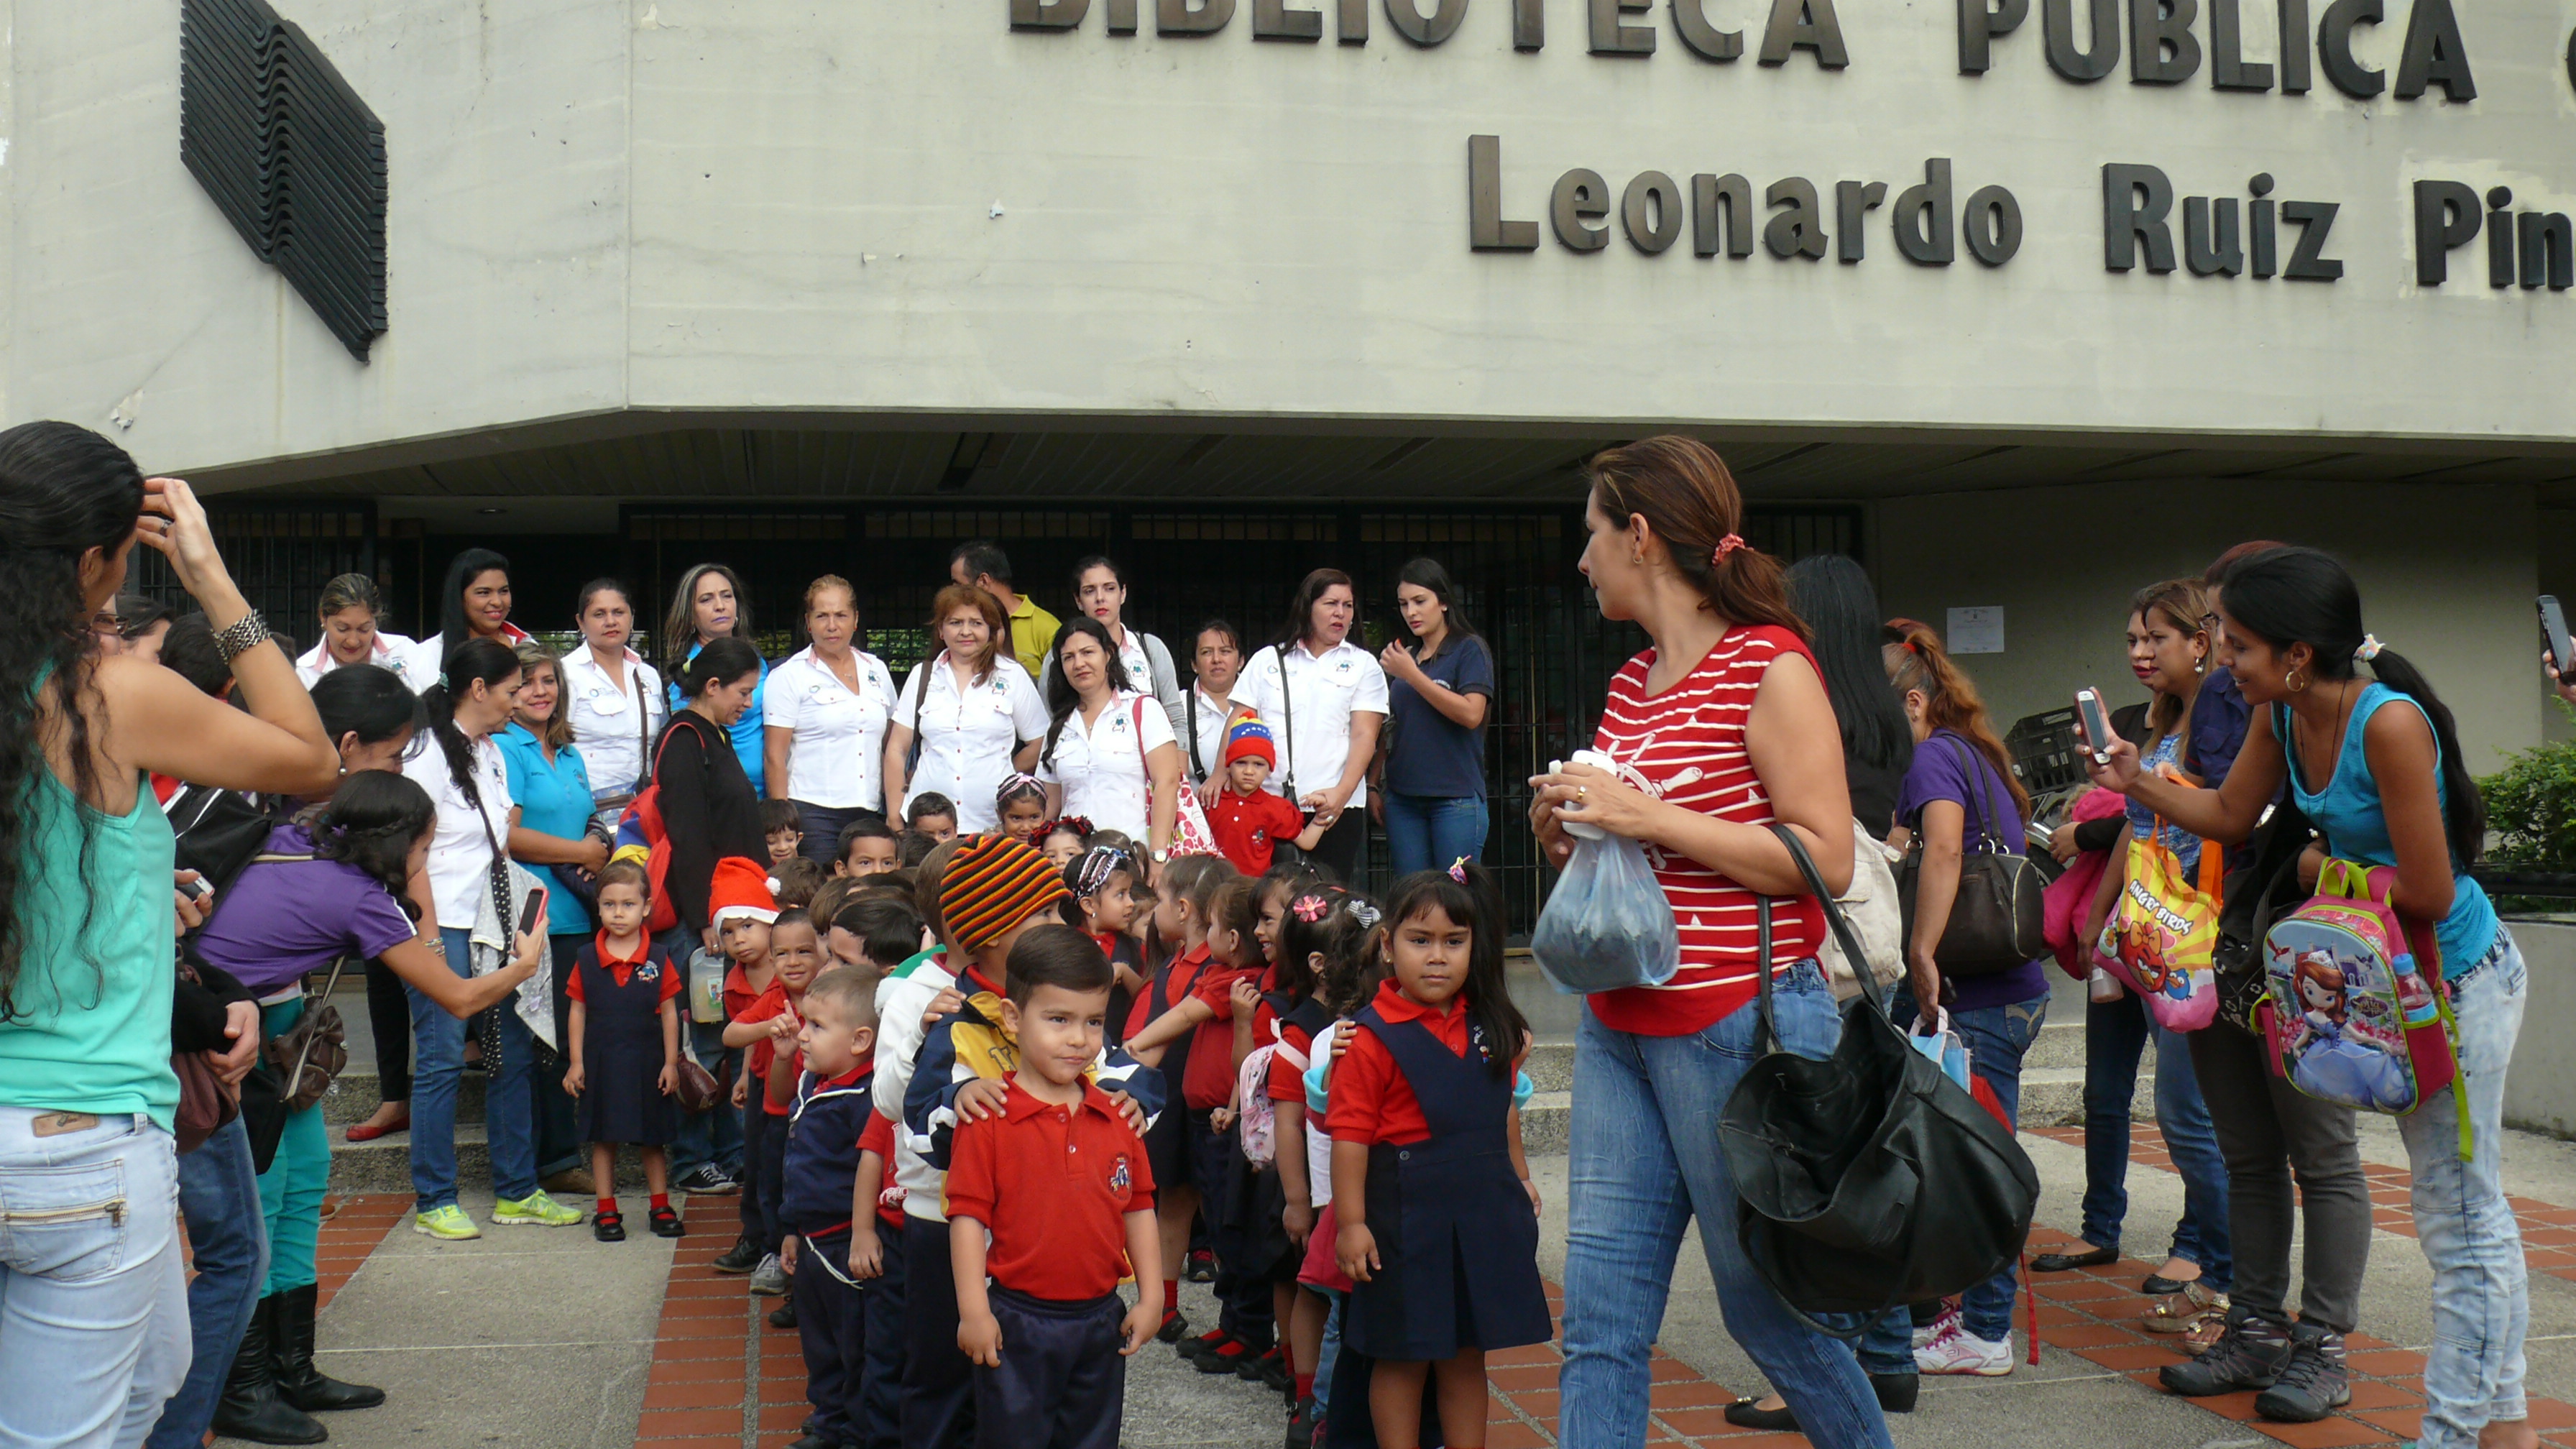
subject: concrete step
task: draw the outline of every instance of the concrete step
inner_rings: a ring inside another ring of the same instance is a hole
[[[2082,1067],[2086,1061],[2085,1022],[2080,1014],[2068,1021],[2053,1011],[2050,1019],[2044,1023],[2038,1038],[2024,1054],[2024,1068]],[[2142,1064],[2142,1070],[2152,1070],[2151,1059]]]
[[[1568,1091],[1572,1088],[1575,1045],[1570,1037],[1541,1037],[1533,1042],[1530,1052],[1523,1065],[1523,1070],[1529,1075],[1536,1090],[1541,1093]]]
[[[2048,1126],[2081,1126],[2084,1120],[2084,1068],[2079,1065],[2072,1067],[2025,1067],[2021,1075],[2019,1123],[2025,1128]],[[2149,1124],[2155,1121],[2153,1075],[2142,1070],[2131,1100],[2132,1121]]]
[[[321,1103],[327,1121],[337,1128],[365,1121],[381,1103],[379,1076],[370,1066],[364,1068],[354,1063],[337,1078]],[[459,1076],[459,1118],[481,1119],[484,1109],[485,1077],[481,1072],[468,1071]]]
[[[1521,1113],[1522,1139],[1525,1155],[1561,1154],[1567,1150],[1570,1121],[1571,1093],[1566,1091],[1542,1089],[1535,1093]]]
[[[365,1143],[347,1143],[336,1128],[332,1133],[332,1169],[329,1189],[335,1193],[382,1193],[408,1195],[414,1190],[410,1166],[411,1135],[406,1131]],[[474,1187],[490,1186],[490,1158],[487,1126],[478,1118],[458,1121],[455,1131],[458,1183]],[[640,1156],[633,1147],[619,1149],[616,1172],[618,1190],[642,1193],[647,1187]],[[560,1199],[570,1206],[589,1207],[568,1197]]]

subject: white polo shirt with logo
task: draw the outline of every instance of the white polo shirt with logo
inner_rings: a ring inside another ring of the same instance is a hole
[[[1051,760],[1042,756],[1036,778],[1062,787],[1062,815],[1088,817],[1095,828],[1120,830],[1143,845],[1150,837],[1148,753],[1161,746],[1177,744],[1159,701],[1139,691],[1118,693],[1087,728],[1078,707],[1068,717],[1055,742]]]
[[[883,809],[883,748],[887,727],[893,716],[895,691],[888,668],[874,654],[853,650],[859,687],[855,693],[809,646],[776,667],[768,679],[765,726],[792,730],[787,793],[793,800],[831,810]]]
[[[1029,673],[1007,654],[998,655],[991,674],[961,691],[945,650],[907,676],[899,694],[893,722],[915,730],[923,746],[902,808],[923,791],[945,795],[956,805],[960,832],[988,832],[999,827],[996,798],[1000,784],[1012,771],[1012,758],[1020,741],[1043,738],[1050,718]]]
[[[1389,709],[1387,680],[1375,656],[1345,640],[1317,657],[1302,644],[1260,648],[1247,660],[1232,696],[1234,704],[1251,707],[1272,730],[1278,759],[1265,787],[1282,795],[1292,774],[1298,796],[1328,791],[1338,786],[1350,756],[1352,716],[1365,712],[1384,717]],[[1350,796],[1345,808],[1363,807],[1368,797],[1364,777]]]

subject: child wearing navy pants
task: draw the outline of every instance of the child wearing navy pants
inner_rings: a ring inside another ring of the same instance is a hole
[[[806,991],[798,1041],[806,1064],[784,1132],[779,1209],[783,1255],[793,1268],[791,1282],[812,1410],[793,1449],[853,1449],[861,1443],[866,1352],[866,1284],[880,1269],[867,1252],[853,1251],[854,1203],[862,1133],[871,1114],[875,1023],[873,979],[859,970],[840,967],[818,976]]]
[[[980,1080],[958,1093],[946,1193],[961,1348],[973,1362],[977,1449],[1116,1449],[1123,1410],[1123,1361],[1153,1337],[1161,1321],[1160,1245],[1145,1147],[1120,1110],[1086,1074],[1099,1055],[1114,972],[1094,941],[1071,927],[1042,926],[1029,930],[1010,951],[1002,1027],[1016,1043],[1019,1066],[1009,1078]],[[1140,1295],[1132,1308],[1114,1291],[1132,1263]]]
[[[906,1308],[907,1290],[906,1218],[901,1187],[891,1187],[896,1155],[891,1120],[872,1110],[859,1141],[860,1157],[858,1189],[853,1202],[853,1258],[869,1258],[882,1264],[879,1276],[867,1283],[865,1370],[859,1420],[861,1444],[867,1449],[902,1449],[901,1412],[906,1352]],[[872,1220],[865,1205],[874,1203]]]

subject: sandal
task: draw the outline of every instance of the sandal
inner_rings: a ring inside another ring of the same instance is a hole
[[[2213,1292],[2196,1281],[2181,1285],[2180,1291],[2159,1297],[2155,1305],[2141,1320],[2141,1327],[2151,1333],[2189,1335],[2199,1328],[2204,1320],[2214,1317],[2223,1319],[2229,1305],[2229,1296],[2222,1292]]]
[[[2196,1324],[2182,1336],[2176,1346],[2184,1352],[2195,1357],[2204,1355],[2218,1344],[2226,1335],[2226,1316],[2224,1312],[2204,1313]]]

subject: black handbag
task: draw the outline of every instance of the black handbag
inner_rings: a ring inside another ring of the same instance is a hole
[[[1970,777],[1981,800],[1968,819],[1975,832],[1962,851],[1958,888],[1934,958],[1944,977],[1967,978],[2001,974],[2049,954],[2044,921],[2045,875],[2027,855],[2010,853],[1987,819],[1985,807],[1992,798],[1985,785],[1992,768],[1977,749],[1948,741],[1971,761]],[[1918,821],[1909,850],[1895,872],[1906,943],[1914,941],[1915,902],[1924,844]]]
[[[2262,952],[2263,939],[2278,916],[2307,898],[2297,881],[2297,862],[2315,831],[2293,800],[2283,799],[2254,837],[2248,863],[2227,875],[2217,939],[2212,948],[2213,973],[2218,994],[2217,1021],[2259,1038],[2263,1033],[2256,1012],[2268,993],[2268,974]]]
[[[1719,1116],[1718,1139],[1739,1197],[1737,1235],[1750,1264],[1794,1317],[1816,1332],[1850,1340],[1895,1306],[1953,1295],[2012,1266],[2023,1245],[2041,1188],[2035,1168],[2009,1128],[1912,1045],[1890,1017],[1884,994],[1867,972],[1860,975],[1861,1001],[1844,1009],[1842,1039],[1832,1058],[1817,1061],[1778,1049],[1769,966],[1769,899],[1759,903],[1761,1043],[1769,1049],[1742,1078]],[[1775,824],[1848,959],[1864,959],[1862,949],[1805,850],[1787,828]],[[1820,1323],[1818,1315],[1859,1315],[1843,1328]]]
[[[174,863],[178,869],[193,870],[221,897],[251,861],[263,851],[279,820],[261,803],[235,791],[191,784],[170,802],[168,816],[175,836]]]

